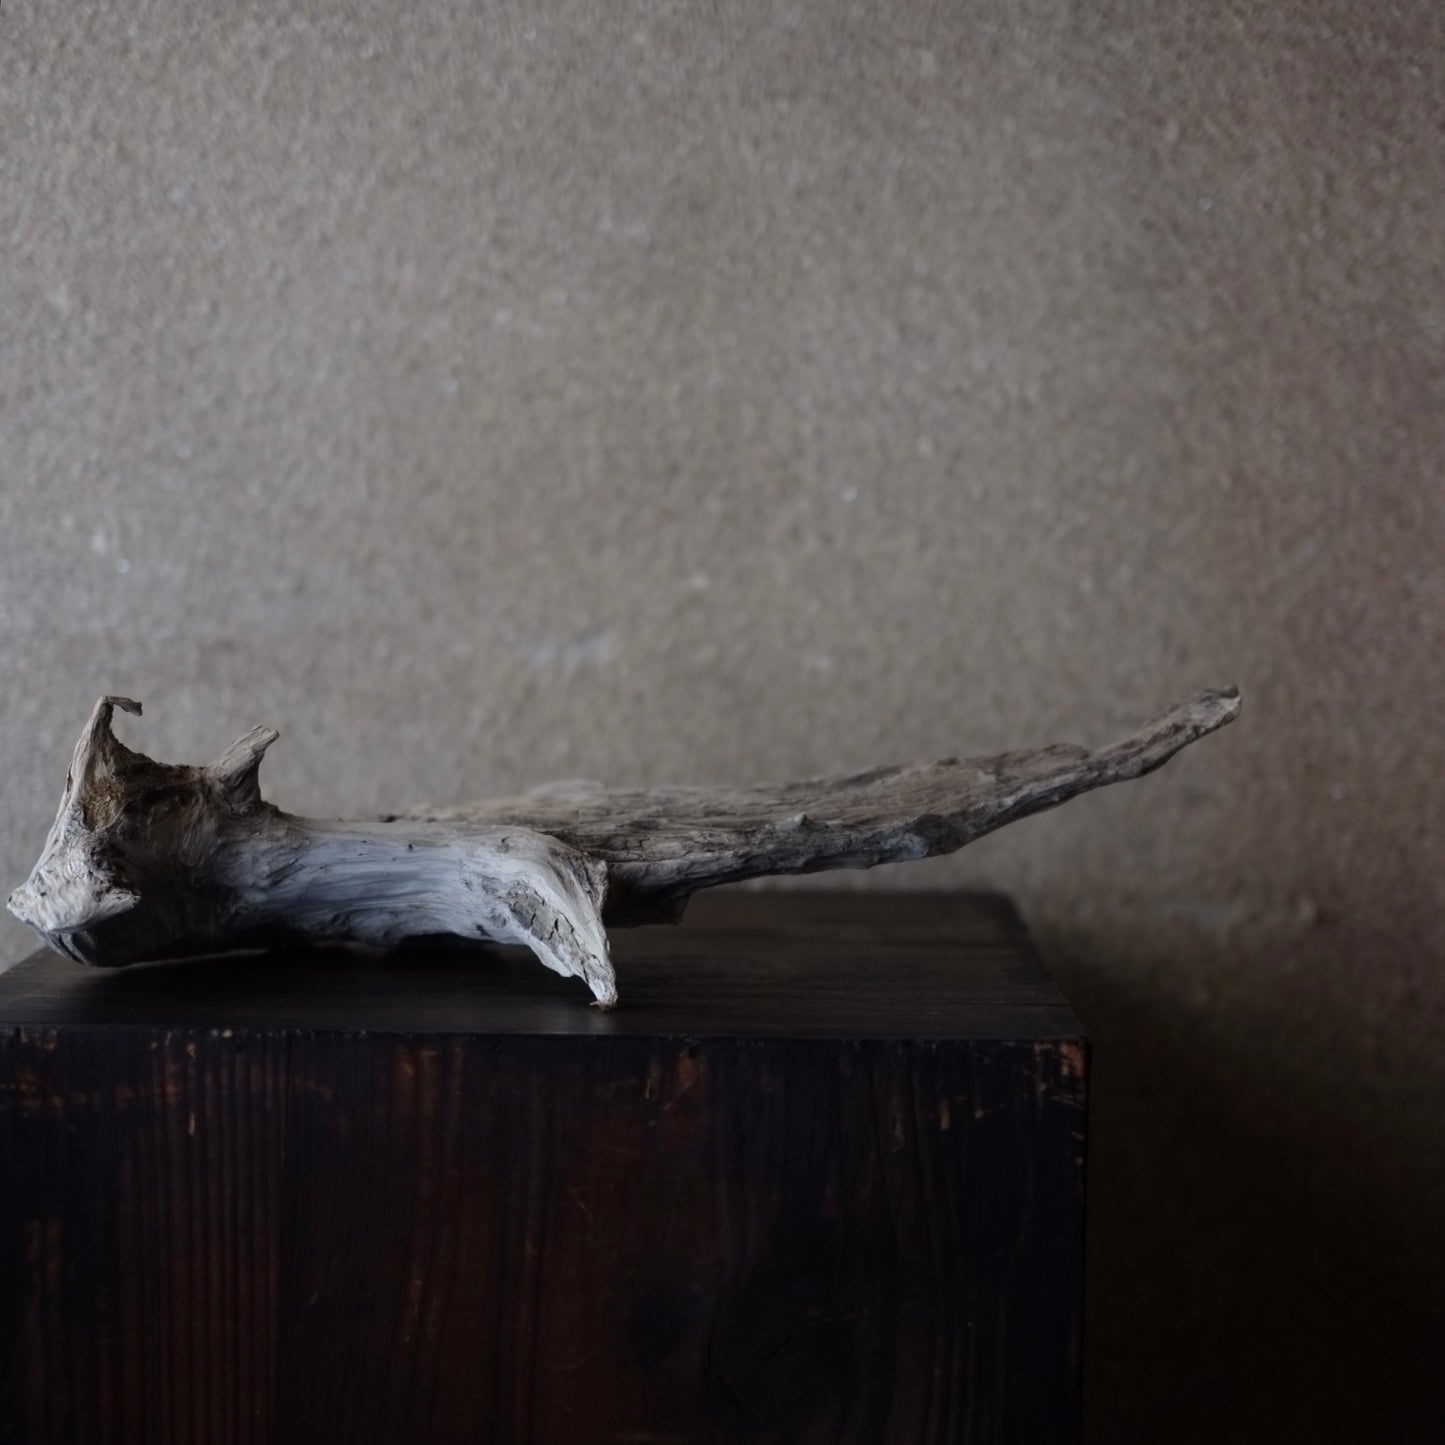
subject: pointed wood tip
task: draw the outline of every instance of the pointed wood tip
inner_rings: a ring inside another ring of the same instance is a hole
[[[1234,719],[1240,712],[1242,705],[1242,698],[1238,688],[1234,686],[1204,691],[1197,695],[1192,701],[1200,706],[1216,719],[1215,725],[1221,725]]]
[[[1105,781],[1142,776],[1160,766],[1185,747],[1234,720],[1240,712],[1242,701],[1238,688],[1230,687],[1202,691],[1157,717],[1136,732],[1097,753],[1094,760],[1110,774]]]
[[[1160,720],[1161,725],[1173,719],[1189,730],[1192,737],[1200,737],[1234,720],[1241,712],[1242,700],[1238,687],[1230,687],[1201,691]]]

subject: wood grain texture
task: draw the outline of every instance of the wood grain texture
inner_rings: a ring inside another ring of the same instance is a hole
[[[253,728],[208,767],[164,765],[123,746],[111,730],[114,710],[141,712],[130,698],[102,697],[77,742],[59,811],[38,862],[7,905],[60,952],[84,962],[112,966],[293,941],[355,941],[385,946],[435,935],[527,946],[549,970],[584,981],[602,1008],[619,998],[607,926],[678,921],[692,894],[715,886],[771,875],[863,868],[952,852],[995,829],[1095,788],[1140,777],[1238,715],[1239,696],[1231,690],[1199,693],[1113,745],[1092,751],[1069,745],[752,788],[698,787],[629,790],[567,783],[514,798],[447,809],[420,809],[363,823],[290,817],[261,798],[257,770],[277,732]]]
[[[0,978],[0,1440],[9,1442],[574,1441],[1058,1441],[1077,1430],[1085,1049],[1077,1027],[997,902],[907,900],[944,937],[967,915],[994,989],[944,991],[942,1027],[919,991],[919,1027],[868,1035],[845,995],[888,962],[891,897],[844,898],[830,991],[797,1012],[840,1020],[838,1033],[780,1030],[769,998],[744,987],[716,1027],[717,992],[686,998],[694,970],[678,970],[667,1019],[606,1031],[501,1010],[507,988],[535,1007],[503,963],[478,1005],[510,1017],[511,1030],[371,1026],[364,961],[356,1011],[334,984],[346,972],[312,954],[289,960],[310,1016],[268,1026],[255,1014],[220,1027],[195,986],[165,1007],[151,982],[124,1023],[114,994],[87,1016],[85,994]],[[779,979],[791,972],[787,930],[769,945],[767,922],[802,904],[820,918],[831,900],[774,895],[717,904],[692,946],[717,958],[742,939]],[[909,984],[921,943],[891,960],[895,979]],[[426,993],[435,977],[424,965],[391,981]],[[20,969],[96,977],[57,958]],[[816,959],[802,958],[797,988],[824,981]],[[969,974],[974,945],[947,954],[959,979]],[[999,929],[1012,936],[1010,963],[997,961]],[[207,965],[171,965],[179,981]],[[44,1022],[22,1019],[50,999]],[[675,1031],[691,1005],[695,1030]]]

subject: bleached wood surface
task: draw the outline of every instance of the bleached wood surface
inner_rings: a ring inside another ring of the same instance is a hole
[[[1141,776],[1238,714],[1239,696],[1233,690],[1202,692],[1112,746],[1093,751],[1069,745],[753,788],[681,787],[622,790],[570,783],[467,807],[411,810],[372,821],[322,821],[289,816],[262,799],[256,773],[276,731],[254,728],[209,766],[160,764],[121,745],[111,727],[114,708],[140,714],[140,704],[116,696],[99,700],[78,742],[57,818],[28,882],[10,896],[9,909],[72,959],[104,966],[233,950],[299,937],[386,945],[435,934],[526,945],[554,972],[583,979],[603,1008],[618,1001],[605,926],[678,920],[690,895],[706,887],[768,875],[864,867],[955,851],[977,837],[1094,788]]]

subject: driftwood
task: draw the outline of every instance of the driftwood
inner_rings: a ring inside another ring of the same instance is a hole
[[[299,938],[386,944],[437,934],[525,945],[555,973],[583,978],[601,1007],[618,999],[605,926],[678,920],[691,894],[708,887],[769,875],[858,867],[947,853],[1001,826],[1097,787],[1143,775],[1238,714],[1237,692],[1203,692],[1115,745],[1095,751],[1063,746],[749,789],[706,787],[617,790],[571,783],[476,806],[412,811],[373,821],[322,821],[289,816],[261,798],[257,773],[276,730],[254,728],[209,766],[162,765],[123,746],[112,733],[113,708],[140,714],[140,704],[115,696],[98,702],[76,746],[59,813],[30,879],[9,898],[9,910],[78,962],[107,966],[227,951]]]

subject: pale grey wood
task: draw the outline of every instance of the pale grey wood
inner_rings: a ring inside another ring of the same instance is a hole
[[[257,778],[261,758],[278,733],[256,727],[207,766],[160,764],[121,745],[111,729],[114,708],[140,714],[140,704],[117,696],[99,700],[77,744],[58,815],[31,877],[9,899],[9,909],[72,959],[103,966],[232,950],[296,937],[386,945],[433,934],[526,945],[554,972],[583,979],[603,1008],[618,999],[605,926],[676,920],[700,889],[766,875],[857,868],[950,852],[1003,825],[1097,787],[1143,775],[1238,714],[1237,692],[1202,692],[1115,745],[1093,751],[1066,745],[962,761],[954,759],[756,788],[684,787],[620,790],[585,784],[555,785],[509,799],[459,807],[417,809],[371,821],[337,822],[291,817],[262,799]]]

